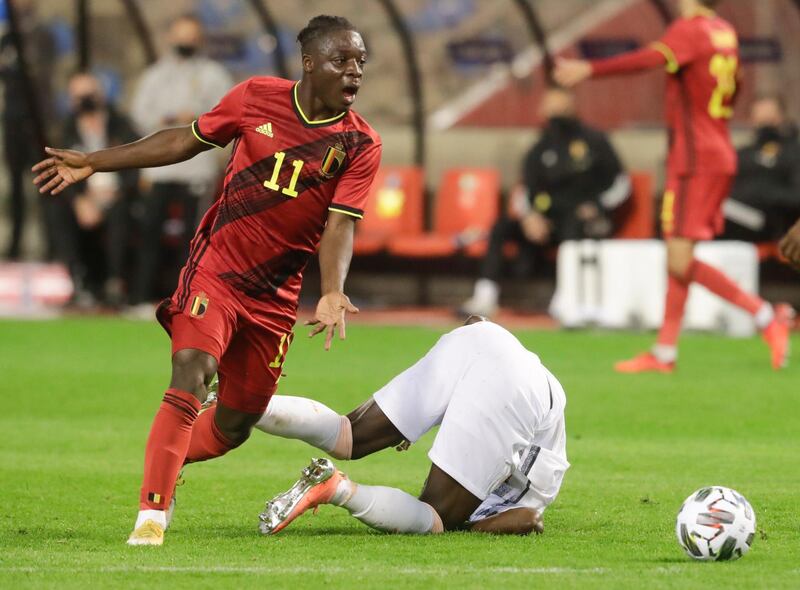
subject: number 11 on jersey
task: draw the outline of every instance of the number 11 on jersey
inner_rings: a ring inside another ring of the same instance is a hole
[[[283,194],[292,198],[296,198],[298,194],[296,190],[296,185],[302,168],[305,163],[301,160],[293,160],[292,163],[294,170],[288,186],[282,188],[277,183],[286,155],[284,152],[276,152],[274,155],[276,162],[270,179],[263,182],[263,186],[274,191],[279,191]]]

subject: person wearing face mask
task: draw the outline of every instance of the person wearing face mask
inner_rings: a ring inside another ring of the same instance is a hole
[[[54,237],[56,258],[67,265],[76,290],[71,304],[79,306],[91,305],[98,299],[109,306],[118,307],[123,303],[126,291],[124,278],[125,260],[128,248],[130,203],[137,195],[139,171],[134,169],[111,173],[101,173],[71,187],[63,199],[50,199],[55,227]],[[101,83],[92,73],[80,71],[71,76],[68,86],[71,113],[64,122],[63,142],[72,149],[94,151],[130,142],[138,138],[130,121],[107,102]]]
[[[170,51],[144,72],[133,97],[131,113],[140,135],[148,135],[160,129],[191,124],[199,115],[210,110],[233,84],[233,80],[221,65],[202,55],[204,33],[202,23],[193,15],[183,15],[174,20],[169,27],[168,38]],[[218,182],[222,171],[221,162],[215,153],[205,152],[190,160],[166,167],[142,170],[143,204],[141,215],[141,241],[138,251],[138,259],[131,300],[132,304],[142,304],[142,311],[152,312],[148,304],[160,296],[156,285],[162,253],[162,240],[169,208],[177,202],[182,210],[181,222],[169,225],[171,237],[177,238],[179,245],[177,260],[185,259],[188,254],[190,240],[199,221],[199,212],[205,210],[212,198],[212,193]],[[173,274],[177,275],[177,266]]]
[[[754,134],[752,142],[738,151],[738,170],[730,196],[723,207],[727,227],[721,239],[761,242],[778,240],[788,230],[792,220],[800,216],[800,145],[798,141],[796,128],[787,122],[784,100],[778,95],[765,95],[756,99],[751,108],[750,118],[754,129]]]
[[[491,231],[488,250],[481,267],[481,276],[475,285],[473,296],[462,305],[461,313],[490,316],[496,313],[500,294],[499,282],[503,275],[505,242],[516,242],[519,246],[520,257],[515,261],[525,270],[536,252],[567,240],[608,238],[614,233],[619,209],[630,197],[630,181],[607,137],[601,132],[585,125],[577,116],[574,97],[570,91],[554,86],[546,91],[540,106],[540,114],[547,122],[538,141],[527,154],[523,164],[524,191],[528,198],[516,199],[516,217],[500,218]]]
[[[6,29],[0,37],[0,81],[2,85],[2,129],[4,158],[8,175],[8,198],[11,230],[4,254],[11,260],[19,259],[23,253],[23,237],[27,207],[23,180],[29,169],[41,156],[40,145],[34,129],[30,98],[26,93],[20,58],[10,30]],[[25,38],[25,50],[31,77],[45,124],[50,121],[52,113],[51,88],[52,72],[56,51],[54,37],[39,17],[36,0],[12,0],[21,35]],[[53,255],[53,231],[48,200],[44,199],[38,204],[43,215],[45,244],[45,258],[50,259]]]

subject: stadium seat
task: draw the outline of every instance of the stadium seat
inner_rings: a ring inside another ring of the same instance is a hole
[[[454,168],[446,171],[436,196],[433,232],[415,235],[404,233],[390,240],[389,251],[392,255],[410,258],[438,258],[450,256],[460,251],[469,256],[476,257],[485,254],[487,235],[498,215],[500,196],[500,178],[497,170],[488,168]]]
[[[653,192],[654,182],[652,174],[645,172],[635,171],[630,173],[632,189],[629,212],[615,235],[617,239],[651,239],[655,236],[654,219],[654,203]]]
[[[364,219],[358,223],[354,244],[354,255],[374,255],[383,251],[392,237],[401,234],[412,236],[421,234],[423,229],[424,177],[422,169],[414,166],[390,166],[379,169],[366,205]]]

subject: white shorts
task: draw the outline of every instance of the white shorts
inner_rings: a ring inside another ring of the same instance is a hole
[[[562,473],[558,478],[558,486],[566,466],[564,423],[565,395],[560,383],[541,363],[535,355],[525,350],[511,334],[496,325],[488,323],[458,329],[443,337],[426,356],[375,394],[374,399],[386,416],[409,441],[413,442],[437,424],[442,423],[429,454],[430,460],[480,500],[485,500],[523,464],[527,452],[534,446],[551,451],[562,460]],[[551,493],[553,485],[539,491],[543,497]],[[541,472],[538,468],[534,473],[540,476],[535,485],[541,485]]]
[[[564,394],[561,384],[541,365],[537,372],[549,394],[548,382],[552,386],[553,406],[539,423],[520,420],[520,416],[527,413],[529,403],[524,396],[512,390],[503,390],[491,398],[473,395],[456,395],[449,406],[429,454],[430,460],[479,499],[485,500],[498,491],[512,475],[522,470],[524,476],[535,477],[535,493],[527,492],[524,496],[528,501],[536,495],[542,496],[541,508],[553,500],[567,467],[565,443]],[[534,447],[548,450],[526,466],[525,461]],[[505,501],[521,494],[500,494]],[[552,494],[554,479],[559,481]],[[554,472],[560,468],[560,475]]]

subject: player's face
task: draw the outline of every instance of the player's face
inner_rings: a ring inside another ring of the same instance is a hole
[[[366,60],[366,50],[360,34],[350,31],[342,31],[328,35],[318,43],[311,56],[312,68],[309,73],[316,96],[325,106],[333,111],[338,112],[349,109],[354,102],[362,81],[363,71]]]

